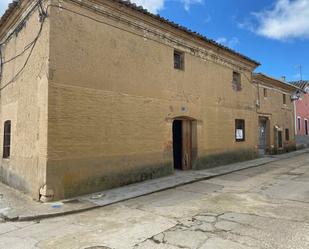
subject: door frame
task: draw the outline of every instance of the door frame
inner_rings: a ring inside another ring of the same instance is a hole
[[[182,146],[181,165],[180,167],[176,166],[175,165],[175,156],[174,151],[175,147],[174,142],[174,130],[172,131],[173,143],[173,161],[174,169],[178,169],[186,171],[187,170],[192,170],[194,167],[194,163],[196,159],[197,143],[197,121],[194,119],[186,117],[177,117],[172,120],[172,127],[174,126],[174,122],[177,121],[181,121],[181,130]]]
[[[270,121],[269,117],[265,116],[259,116],[258,121],[258,129],[259,153],[262,156],[270,153]],[[265,142],[264,151],[263,153],[261,152],[262,150],[260,146],[261,146],[260,142],[261,136],[261,126],[262,122],[265,122],[265,138],[264,144]]]

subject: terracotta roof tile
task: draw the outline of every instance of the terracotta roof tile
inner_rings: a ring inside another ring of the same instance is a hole
[[[295,81],[289,82],[289,83],[302,89],[305,90],[305,88],[309,87],[309,81],[299,80],[301,81]]]
[[[163,16],[153,14],[148,11],[142,7],[130,2],[131,1],[121,0],[109,0],[112,1],[117,2],[127,7],[151,17],[156,19],[173,27],[179,30],[183,31],[192,36],[199,39],[216,46],[224,50],[234,54],[257,65],[257,66],[261,64],[260,63],[238,52],[220,44],[213,40],[208,38],[205,36],[201,34],[191,30],[187,28],[162,17]],[[18,7],[23,0],[15,0],[10,4],[9,4],[8,8],[1,18],[0,21],[0,29],[3,24],[10,16],[14,9]]]
[[[12,2],[8,4],[8,7],[4,13],[1,17],[0,22],[0,28],[6,20],[10,17],[10,15],[19,4],[20,4],[21,0],[16,0],[12,1]]]

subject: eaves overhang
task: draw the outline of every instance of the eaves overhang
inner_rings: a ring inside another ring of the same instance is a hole
[[[261,73],[254,73],[253,76],[253,81],[256,83],[261,83],[272,87],[279,88],[292,92],[300,91],[303,92],[303,89],[300,88],[296,86],[282,80],[274,78],[265,74]]]
[[[208,38],[201,34],[193,31],[185,27],[171,21],[159,15],[156,15],[151,13],[145,9],[129,1],[119,0],[108,0],[108,1],[120,4],[120,5],[135,11],[156,20],[171,27],[176,30],[181,31],[189,35],[193,38],[198,39],[204,42],[224,51],[240,58],[252,64],[254,68],[260,66],[260,63],[228,47],[224,46],[213,40]],[[0,34],[3,33],[2,29],[5,29],[6,24],[13,15],[17,12],[21,12],[21,10],[26,4],[35,0],[15,0],[9,4],[8,8],[3,15],[0,20]],[[101,2],[98,0],[92,0],[92,2]],[[71,0],[66,0],[69,1]]]

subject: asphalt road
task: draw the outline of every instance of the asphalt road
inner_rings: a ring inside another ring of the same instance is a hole
[[[222,249],[268,248],[275,249],[309,249],[309,153],[294,157],[274,162],[255,168],[248,169],[209,180],[195,183],[149,195],[102,208],[78,214],[48,219],[35,222],[12,222],[0,223],[0,249],[25,249],[29,248],[70,249],[98,248],[105,249],[111,248],[116,249],[175,249],[179,248]]]

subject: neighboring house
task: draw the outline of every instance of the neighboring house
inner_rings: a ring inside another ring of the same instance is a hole
[[[188,30],[124,1],[109,0],[77,1],[73,0],[57,1],[43,1],[43,7],[36,1],[21,0],[12,4],[0,21],[0,33],[2,60],[1,97],[1,132],[4,136],[3,158],[1,162],[0,172],[2,181],[27,193],[37,200],[41,194],[42,200],[66,198],[78,195],[171,174],[177,169],[199,169],[257,157],[257,122],[255,101],[256,89],[251,81],[252,73],[259,63]]]
[[[261,155],[266,154],[273,154],[291,151],[296,149],[295,135],[294,132],[295,128],[294,115],[294,95],[300,89],[283,81],[259,73],[254,75],[254,84],[256,84],[258,90],[257,93],[257,108],[259,127],[259,151]]]
[[[304,93],[301,98],[297,101],[295,103],[296,114],[295,115],[296,131],[297,137],[296,135],[297,143],[300,146],[305,145],[309,146],[309,81],[298,81],[294,82],[290,82],[290,85],[291,84],[298,87],[304,91]]]

